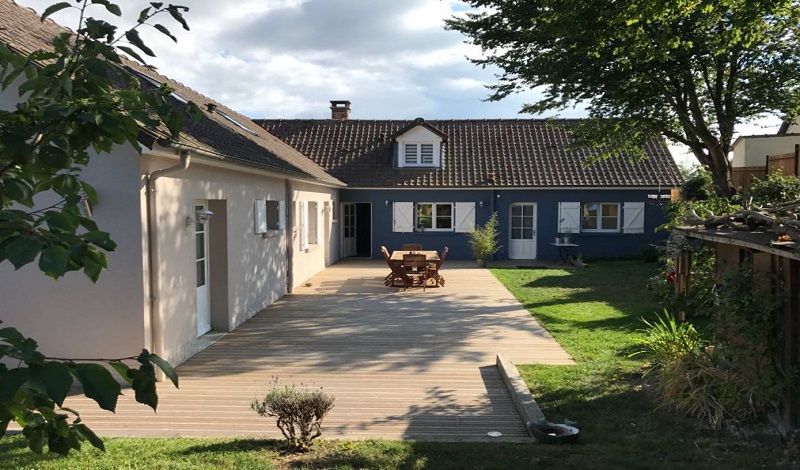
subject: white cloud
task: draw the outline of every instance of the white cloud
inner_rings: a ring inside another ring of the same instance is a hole
[[[346,99],[352,101],[353,118],[376,119],[404,119],[418,117],[433,119],[529,117],[517,114],[523,103],[535,101],[539,95],[536,91],[518,92],[499,102],[486,102],[489,92],[484,85],[495,83],[495,70],[472,65],[465,57],[479,57],[480,51],[457,32],[444,30],[443,21],[452,15],[463,15],[468,6],[461,0],[241,0],[234,2],[203,0],[184,0],[190,11],[185,15],[192,31],[184,31],[167,17],[162,21],[178,38],[178,44],[152,29],[142,31],[142,35],[159,56],[149,61],[162,73],[247,115],[274,118],[329,118],[329,99]],[[117,1],[124,10],[124,19],[112,18],[112,22],[121,26],[131,23],[139,11],[150,3],[145,0]],[[767,122],[770,128],[742,127],[741,133],[772,134],[780,123]],[[56,0],[16,0],[20,4],[34,7],[40,12]],[[53,17],[63,25],[75,28],[76,15],[61,12]],[[581,117],[587,115],[581,106],[560,113],[560,117]],[[94,6],[93,12],[102,11],[102,7]]]

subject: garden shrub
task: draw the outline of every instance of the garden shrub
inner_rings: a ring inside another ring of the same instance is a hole
[[[776,314],[779,302],[772,293],[771,280],[764,275],[754,272],[750,264],[744,263],[721,277],[721,288],[717,289],[713,298],[710,340],[703,339],[690,322],[679,323],[668,313],[651,323],[645,322],[647,327],[639,341],[640,350],[633,354],[648,354],[653,365],[646,374],[661,405],[700,419],[716,430],[729,418],[740,422],[762,416],[772,409],[778,398],[797,382],[797,372],[781,370],[773,360],[780,355],[779,333],[776,329]]]
[[[769,174],[765,181],[757,180],[751,185],[746,194],[745,199],[752,198],[752,202],[757,205],[773,205],[800,199],[800,179],[792,175],[784,175],[779,169]]]
[[[249,406],[262,417],[276,417],[277,425],[286,440],[290,451],[303,452],[309,449],[314,439],[322,435],[321,426],[323,418],[333,407],[335,398],[318,389],[298,389],[293,386],[280,388],[273,388],[262,400],[254,399]]]

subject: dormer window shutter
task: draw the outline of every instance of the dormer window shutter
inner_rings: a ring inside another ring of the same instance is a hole
[[[434,144],[420,144],[420,163],[423,165],[434,165]]]
[[[407,165],[416,165],[419,163],[418,156],[418,148],[416,144],[404,144],[404,163]]]

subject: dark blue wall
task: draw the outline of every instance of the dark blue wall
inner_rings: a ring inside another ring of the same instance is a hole
[[[571,242],[580,245],[571,254],[581,254],[586,257],[614,257],[635,255],[648,245],[665,239],[668,233],[664,231],[655,232],[655,228],[667,221],[662,209],[668,200],[646,198],[650,194],[657,194],[656,190],[631,189],[627,190],[441,190],[370,190],[346,189],[341,191],[341,202],[370,203],[372,208],[371,220],[372,230],[372,258],[381,258],[380,246],[385,245],[390,251],[400,248],[403,243],[421,243],[425,249],[439,250],[448,245],[450,259],[471,259],[467,233],[441,232],[426,232],[398,233],[392,232],[393,212],[393,202],[475,202],[476,224],[483,225],[494,210],[498,211],[500,232],[499,241],[503,247],[494,259],[507,259],[508,232],[510,204],[515,203],[537,203],[536,221],[537,259],[549,261],[557,257],[557,249],[551,245],[557,233],[559,217],[558,202],[645,202],[645,231],[641,234],[605,233],[572,233]],[[660,194],[670,194],[668,190],[662,190]]]

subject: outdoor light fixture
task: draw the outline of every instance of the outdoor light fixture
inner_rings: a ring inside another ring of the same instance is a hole
[[[189,216],[186,217],[186,225],[189,226],[195,223],[199,223],[204,224],[208,222],[210,218],[214,213],[207,209],[201,209],[196,211],[195,212],[195,217],[193,218]]]
[[[479,207],[483,207],[484,206],[484,202],[483,201],[479,201],[478,204]]]
[[[389,205],[390,200],[389,202],[389,200],[385,200],[384,203],[384,204],[387,208]]]

